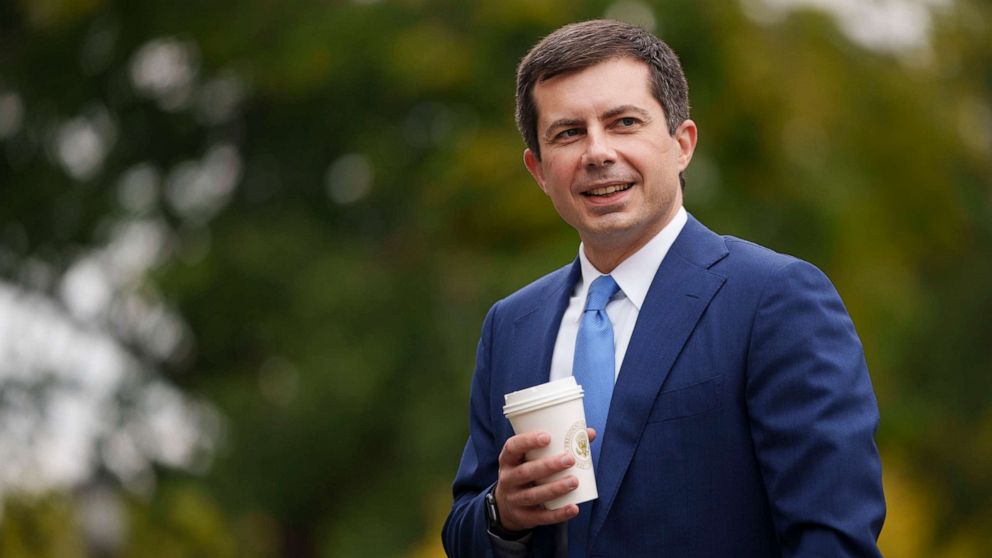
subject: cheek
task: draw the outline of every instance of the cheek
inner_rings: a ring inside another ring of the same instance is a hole
[[[665,146],[657,146],[652,150],[646,150],[640,153],[638,159],[641,164],[640,167],[641,172],[653,174],[656,179],[660,179],[665,176],[670,175],[677,175],[680,169],[680,160],[678,154],[675,150],[665,148]]]
[[[546,186],[550,193],[557,195],[562,195],[568,191],[572,182],[573,174],[566,165],[556,164],[547,164],[544,170]]]

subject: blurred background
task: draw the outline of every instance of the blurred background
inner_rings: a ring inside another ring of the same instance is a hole
[[[467,428],[468,389],[481,320],[492,302],[576,256],[577,239],[526,174],[512,117],[515,65],[533,43],[562,23],[603,16],[632,21],[656,32],[681,54],[701,140],[687,178],[687,208],[711,227],[813,261],[834,280],[862,336],[883,417],[878,436],[890,513],[880,541],[887,556],[953,558],[992,555],[992,9],[985,0],[821,0],[657,1],[264,0],[0,0],[0,557],[442,557],[439,535]]]

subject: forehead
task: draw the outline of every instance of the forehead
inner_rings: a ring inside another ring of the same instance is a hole
[[[533,96],[537,110],[539,127],[551,121],[566,117],[573,118],[589,114],[599,114],[616,106],[631,105],[650,111],[663,112],[660,105],[651,93],[649,68],[644,62],[626,57],[607,60],[578,71],[558,75],[535,84]]]

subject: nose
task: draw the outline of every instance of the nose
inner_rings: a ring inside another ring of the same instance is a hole
[[[598,130],[588,129],[587,134],[586,149],[583,155],[583,162],[586,167],[593,168],[613,165],[617,158],[616,152],[611,145],[604,130]]]

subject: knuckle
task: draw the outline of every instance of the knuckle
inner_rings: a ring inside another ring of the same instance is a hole
[[[533,498],[533,505],[543,504],[568,492],[568,490],[563,487],[561,483],[550,483],[535,489],[535,492]]]
[[[545,459],[542,464],[543,466],[545,476],[555,473],[562,470],[566,468],[561,462],[560,456],[552,456]]]
[[[562,495],[566,493],[567,489],[563,482],[557,482],[549,485],[549,497],[557,497]]]
[[[516,511],[523,508],[529,507],[526,501],[526,494],[518,492],[507,496],[507,502],[512,510]]]
[[[516,469],[522,480],[529,481],[535,480],[535,463],[529,462],[521,465]]]
[[[502,462],[508,462],[512,460],[514,456],[514,450],[513,446],[509,440],[504,445],[499,455],[499,460]]]
[[[504,491],[515,486],[517,480],[514,474],[514,469],[510,468],[506,469],[501,468],[498,475],[497,485],[502,485],[501,487]]]
[[[533,491],[526,491],[521,493],[520,498],[520,502],[521,506],[527,507],[531,507],[536,505],[539,503],[537,498]]]
[[[542,480],[555,473],[559,470],[556,466],[554,460],[544,459],[539,461],[527,463],[521,466],[521,472],[528,480],[533,482]]]
[[[502,465],[509,464],[509,458],[508,451],[506,447],[500,452],[498,458],[498,462]]]
[[[556,495],[545,490],[541,490],[532,497],[533,503],[532,505],[537,506],[545,503]]]

